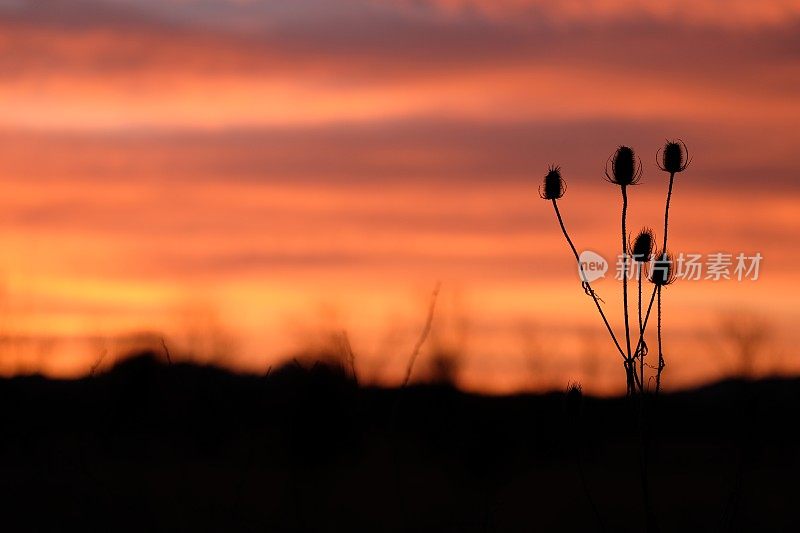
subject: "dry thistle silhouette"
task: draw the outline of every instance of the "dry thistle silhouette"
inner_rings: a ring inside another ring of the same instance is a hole
[[[575,423],[580,418],[582,407],[583,394],[581,384],[577,382],[570,382],[568,385],[565,397],[565,406],[568,418],[570,422]]]
[[[601,300],[591,286],[580,262],[580,257],[574,244],[568,233],[566,228],[558,206],[557,200],[561,198],[566,190],[566,185],[561,175],[560,166],[550,165],[547,173],[540,188],[540,198],[551,201],[562,232],[575,258],[578,268],[581,280],[582,287],[585,293],[592,298],[599,313],[616,347],[623,359],[625,359],[625,354],[610,325],[600,304]]]
[[[645,340],[646,329],[653,306],[658,297],[659,360],[656,393],[660,388],[660,379],[664,366],[661,333],[661,315],[662,289],[675,280],[674,262],[668,254],[663,257],[655,257],[656,242],[654,232],[645,226],[632,240],[627,233],[627,187],[638,184],[641,180],[643,172],[641,161],[632,148],[622,145],[606,161],[605,174],[607,181],[620,187],[622,198],[621,221],[621,241],[623,276],[623,314],[625,329],[625,346],[619,342],[600,304],[602,301],[591,286],[574,243],[568,233],[557,203],[565,195],[566,185],[559,166],[551,165],[539,188],[540,197],[551,202],[563,234],[576,260],[584,292],[592,298],[613,342],[624,362],[628,395],[646,394],[645,366],[645,360],[648,350]],[[685,170],[692,161],[682,140],[667,142],[657,153],[658,168],[670,174],[665,208],[663,241],[661,251],[667,250],[669,211],[675,175]],[[638,292],[637,305],[639,329],[639,340],[634,344],[631,340],[628,294],[628,261],[636,262]],[[645,314],[643,310],[642,278],[645,268],[649,263],[651,272],[647,275],[654,286]]]
[[[657,296],[657,333],[658,355],[658,362],[656,378],[656,395],[660,391],[661,383],[661,377],[665,364],[663,354],[662,331],[662,289],[674,282],[676,278],[675,265],[674,259],[670,253],[666,251],[657,255],[651,264],[649,280],[654,284]]]
[[[657,289],[672,284],[676,279],[675,264],[673,256],[668,252],[660,252],[652,261],[649,271],[649,281],[655,285]]]
[[[556,201],[563,197],[566,189],[558,167],[550,166],[539,191],[542,198],[551,201],[563,233],[577,261],[584,291],[592,297],[611,336],[624,361],[628,397],[639,396],[638,409],[638,425],[641,439],[640,450],[640,476],[645,516],[645,531],[658,531],[657,520],[651,504],[647,469],[649,435],[647,431],[645,361],[648,349],[645,340],[645,333],[654,302],[657,296],[657,331],[659,360],[656,369],[656,396],[660,390],[662,373],[665,366],[663,353],[661,311],[663,289],[675,281],[676,276],[674,259],[667,251],[667,236],[670,204],[675,174],[684,171],[690,162],[683,141],[669,142],[664,146],[659,168],[670,173],[670,178],[665,208],[663,244],[659,253],[655,253],[655,239],[653,231],[645,226],[632,241],[627,232],[628,187],[639,183],[643,173],[641,161],[630,146],[620,146],[607,161],[605,171],[606,180],[620,187],[622,197],[621,220],[621,246],[623,309],[625,332],[625,349],[621,347],[584,272],[579,255],[566,229]],[[636,263],[638,294],[637,304],[639,331],[639,338],[634,347],[631,342],[627,284],[629,260]],[[654,288],[648,304],[646,314],[642,315],[642,271],[649,261],[648,277]],[[567,400],[573,403],[580,397],[580,390],[570,389]]]
[[[650,261],[655,247],[655,237],[652,229],[648,227],[643,227],[629,246],[631,258],[639,264],[644,264]]]
[[[562,197],[566,191],[566,185],[561,175],[559,166],[552,165],[548,167],[548,172],[544,179],[542,184],[539,189],[540,197],[547,200],[556,200]]]
[[[625,187],[626,186],[639,184],[642,174],[642,164],[632,148],[623,145],[619,147],[615,153],[607,161],[605,174],[608,181],[613,184]],[[611,167],[611,172],[609,175],[609,162]]]
[[[629,252],[633,261],[635,262],[638,294],[637,303],[639,334],[642,339],[634,356],[638,355],[639,361],[639,377],[641,382],[644,382],[645,372],[645,359],[648,352],[648,348],[643,336],[642,291],[642,285],[643,271],[646,266],[652,259],[655,245],[655,237],[652,229],[648,227],[644,227],[639,232],[633,242],[629,244]]]
[[[628,390],[632,392],[637,384],[637,377],[631,349],[631,344],[628,305],[627,277],[628,264],[627,235],[626,222],[628,201],[627,196],[627,187],[638,184],[642,175],[642,165],[632,148],[622,145],[607,161],[605,173],[607,180],[611,183],[620,186],[622,198],[621,231],[622,239],[621,256],[624,263],[623,286],[623,312],[625,329],[626,349],[626,357],[625,364]],[[609,161],[611,166],[611,173],[609,173]]]
[[[659,150],[656,155],[657,164],[661,170],[670,174],[665,210],[663,243],[661,249],[667,251],[667,244],[669,211],[675,174],[682,172],[687,168],[691,161],[686,146],[680,139],[676,141],[667,141],[662,149]],[[659,162],[659,154],[661,157]]]
[[[667,253],[669,221],[669,213],[675,175],[685,170],[692,161],[684,142],[679,139],[675,141],[666,141],[662,149],[658,150],[656,154],[656,161],[661,170],[670,174],[665,205],[663,238],[661,250],[663,255],[661,259],[668,260],[666,269],[662,268],[662,272],[656,275],[655,281],[651,275],[651,281],[655,285],[653,294],[657,296],[657,323],[659,354],[659,363],[657,368],[656,387],[656,395],[660,390],[661,376],[664,366],[661,337],[662,309],[662,303],[661,288],[675,281],[674,263]]]
[[[674,141],[667,141],[664,147],[657,152],[657,162],[662,171],[673,173],[678,173],[683,171],[687,168],[691,161],[688,150],[682,140],[679,139]],[[659,161],[659,154],[661,157]]]
[[[663,238],[661,250],[662,254],[666,253],[668,240],[669,214],[675,174],[685,171],[691,162],[686,145],[681,139],[676,141],[667,141],[663,147],[657,151],[656,156],[657,165],[661,170],[670,174],[665,205]],[[654,285],[647,312],[641,329],[640,338],[637,344],[637,353],[644,345],[644,333],[654,300],[658,298],[657,312],[659,351],[659,363],[657,368],[656,385],[656,395],[660,390],[661,376],[664,366],[663,354],[661,348],[662,288],[674,282],[676,274],[674,260],[667,254],[663,263],[667,265],[666,269],[662,268],[655,276],[651,273],[650,280]]]

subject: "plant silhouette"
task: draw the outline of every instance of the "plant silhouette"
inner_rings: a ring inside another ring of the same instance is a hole
[[[658,362],[655,368],[655,394],[660,393],[665,363],[662,330],[662,290],[676,280],[676,263],[667,248],[669,211],[676,174],[685,171],[690,161],[685,144],[681,141],[667,141],[663,148],[656,152],[658,167],[669,174],[664,216],[663,242],[660,251],[655,251],[655,236],[651,228],[643,227],[632,242],[627,232],[628,188],[640,183],[643,173],[642,162],[631,147],[622,145],[606,160],[605,179],[621,189],[621,245],[620,264],[621,268],[624,334],[624,348],[619,342],[585,273],[580,257],[567,231],[557,203],[565,194],[566,188],[559,166],[550,166],[539,191],[542,198],[552,202],[560,227],[576,259],[583,289],[592,298],[611,337],[624,362],[627,397],[637,400],[639,443],[639,470],[646,531],[655,533],[659,528],[652,502],[648,471],[650,436],[645,397],[649,393],[648,386],[646,357],[648,352],[645,336],[654,301],[657,302],[657,332]],[[631,262],[637,279],[637,300],[638,340],[632,345],[629,306],[628,283]],[[642,279],[646,270],[653,289],[645,314],[642,313]],[[582,483],[601,529],[602,521],[595,507],[581,469]],[[577,392],[572,388],[569,393],[574,397]]]
[[[640,184],[643,174],[642,162],[632,147],[622,145],[608,158],[605,168],[605,180],[620,187],[622,200],[621,213],[621,249],[623,316],[625,334],[624,347],[619,341],[601,305],[602,301],[591,286],[587,277],[578,252],[569,234],[558,206],[558,200],[564,197],[567,188],[559,166],[550,165],[539,189],[540,197],[551,202],[562,232],[576,260],[583,290],[592,298],[615,347],[623,359],[627,396],[644,395],[648,393],[647,368],[646,358],[648,351],[645,335],[653,304],[657,302],[657,335],[659,358],[655,371],[655,394],[660,393],[662,372],[666,366],[663,353],[662,318],[662,290],[676,280],[676,267],[674,259],[667,251],[669,218],[669,212],[676,173],[684,172],[691,161],[685,144],[680,140],[667,142],[656,153],[657,166],[663,171],[669,173],[669,179],[665,205],[663,239],[660,251],[655,250],[655,233],[645,226],[632,241],[627,232],[628,187]],[[638,341],[632,344],[628,295],[629,266],[632,262],[637,280]],[[646,311],[643,315],[642,279],[646,271],[653,288]]]

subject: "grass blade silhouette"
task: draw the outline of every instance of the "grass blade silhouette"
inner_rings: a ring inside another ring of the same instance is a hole
[[[422,347],[427,339],[431,329],[437,300],[441,285],[441,282],[437,282],[431,296],[428,312],[425,324],[410,356],[406,371],[401,387],[405,388],[409,383],[415,362],[419,354]]]

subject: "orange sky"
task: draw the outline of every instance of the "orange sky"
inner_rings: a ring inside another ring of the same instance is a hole
[[[623,374],[590,301],[582,294],[550,206],[537,197],[537,186],[549,163],[561,164],[570,189],[561,204],[577,246],[616,255],[620,191],[602,180],[603,163],[619,144],[631,144],[644,159],[644,183],[632,192],[631,227],[649,224],[660,233],[666,178],[655,166],[654,153],[667,137],[681,136],[693,151],[693,165],[677,180],[670,239],[676,252],[762,252],[761,278],[754,282],[683,282],[669,289],[665,306],[671,387],[717,378],[737,368],[716,327],[721,315],[735,311],[769,322],[769,344],[758,371],[797,371],[794,291],[797,253],[800,98],[800,1],[679,2],[486,0],[298,0],[290,3],[249,0],[50,0],[0,3],[0,312],[0,371],[84,374],[105,349],[108,365],[136,331],[163,333],[178,350],[189,349],[237,368],[263,370],[286,354],[324,342],[331,330],[347,329],[365,379],[396,383],[424,318],[429,290],[441,279],[443,288],[431,346],[462,351],[462,383],[469,388],[497,391],[559,387],[573,378],[596,392],[621,391]],[[622,324],[616,282],[603,279],[597,287],[617,328]]]

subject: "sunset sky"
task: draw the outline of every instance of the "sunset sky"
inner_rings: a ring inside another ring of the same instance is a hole
[[[165,338],[177,353],[192,350],[196,359],[260,373],[293,353],[323,347],[332,332],[347,330],[364,380],[396,384],[425,319],[430,293],[438,280],[443,283],[432,337],[420,360],[420,375],[433,348],[461,352],[461,385],[483,391],[560,388],[577,378],[592,392],[623,392],[625,375],[590,301],[582,292],[571,256],[549,204],[538,197],[538,186],[549,164],[560,164],[569,189],[559,204],[577,246],[613,258],[619,251],[620,189],[603,181],[604,163],[621,143],[634,147],[644,163],[643,183],[631,191],[630,229],[651,225],[660,239],[668,176],[656,168],[655,152],[667,139],[682,138],[693,156],[692,165],[676,178],[669,246],[677,253],[763,254],[758,281],[679,281],[665,293],[666,386],[673,389],[718,378],[737,370],[736,351],[718,325],[730,317],[762,323],[766,338],[756,372],[798,372],[797,235],[800,224],[800,1],[464,0],[0,0],[0,373],[86,374],[103,352],[108,366],[142,334]],[[595,285],[618,332],[623,324],[618,281],[606,278]]]

